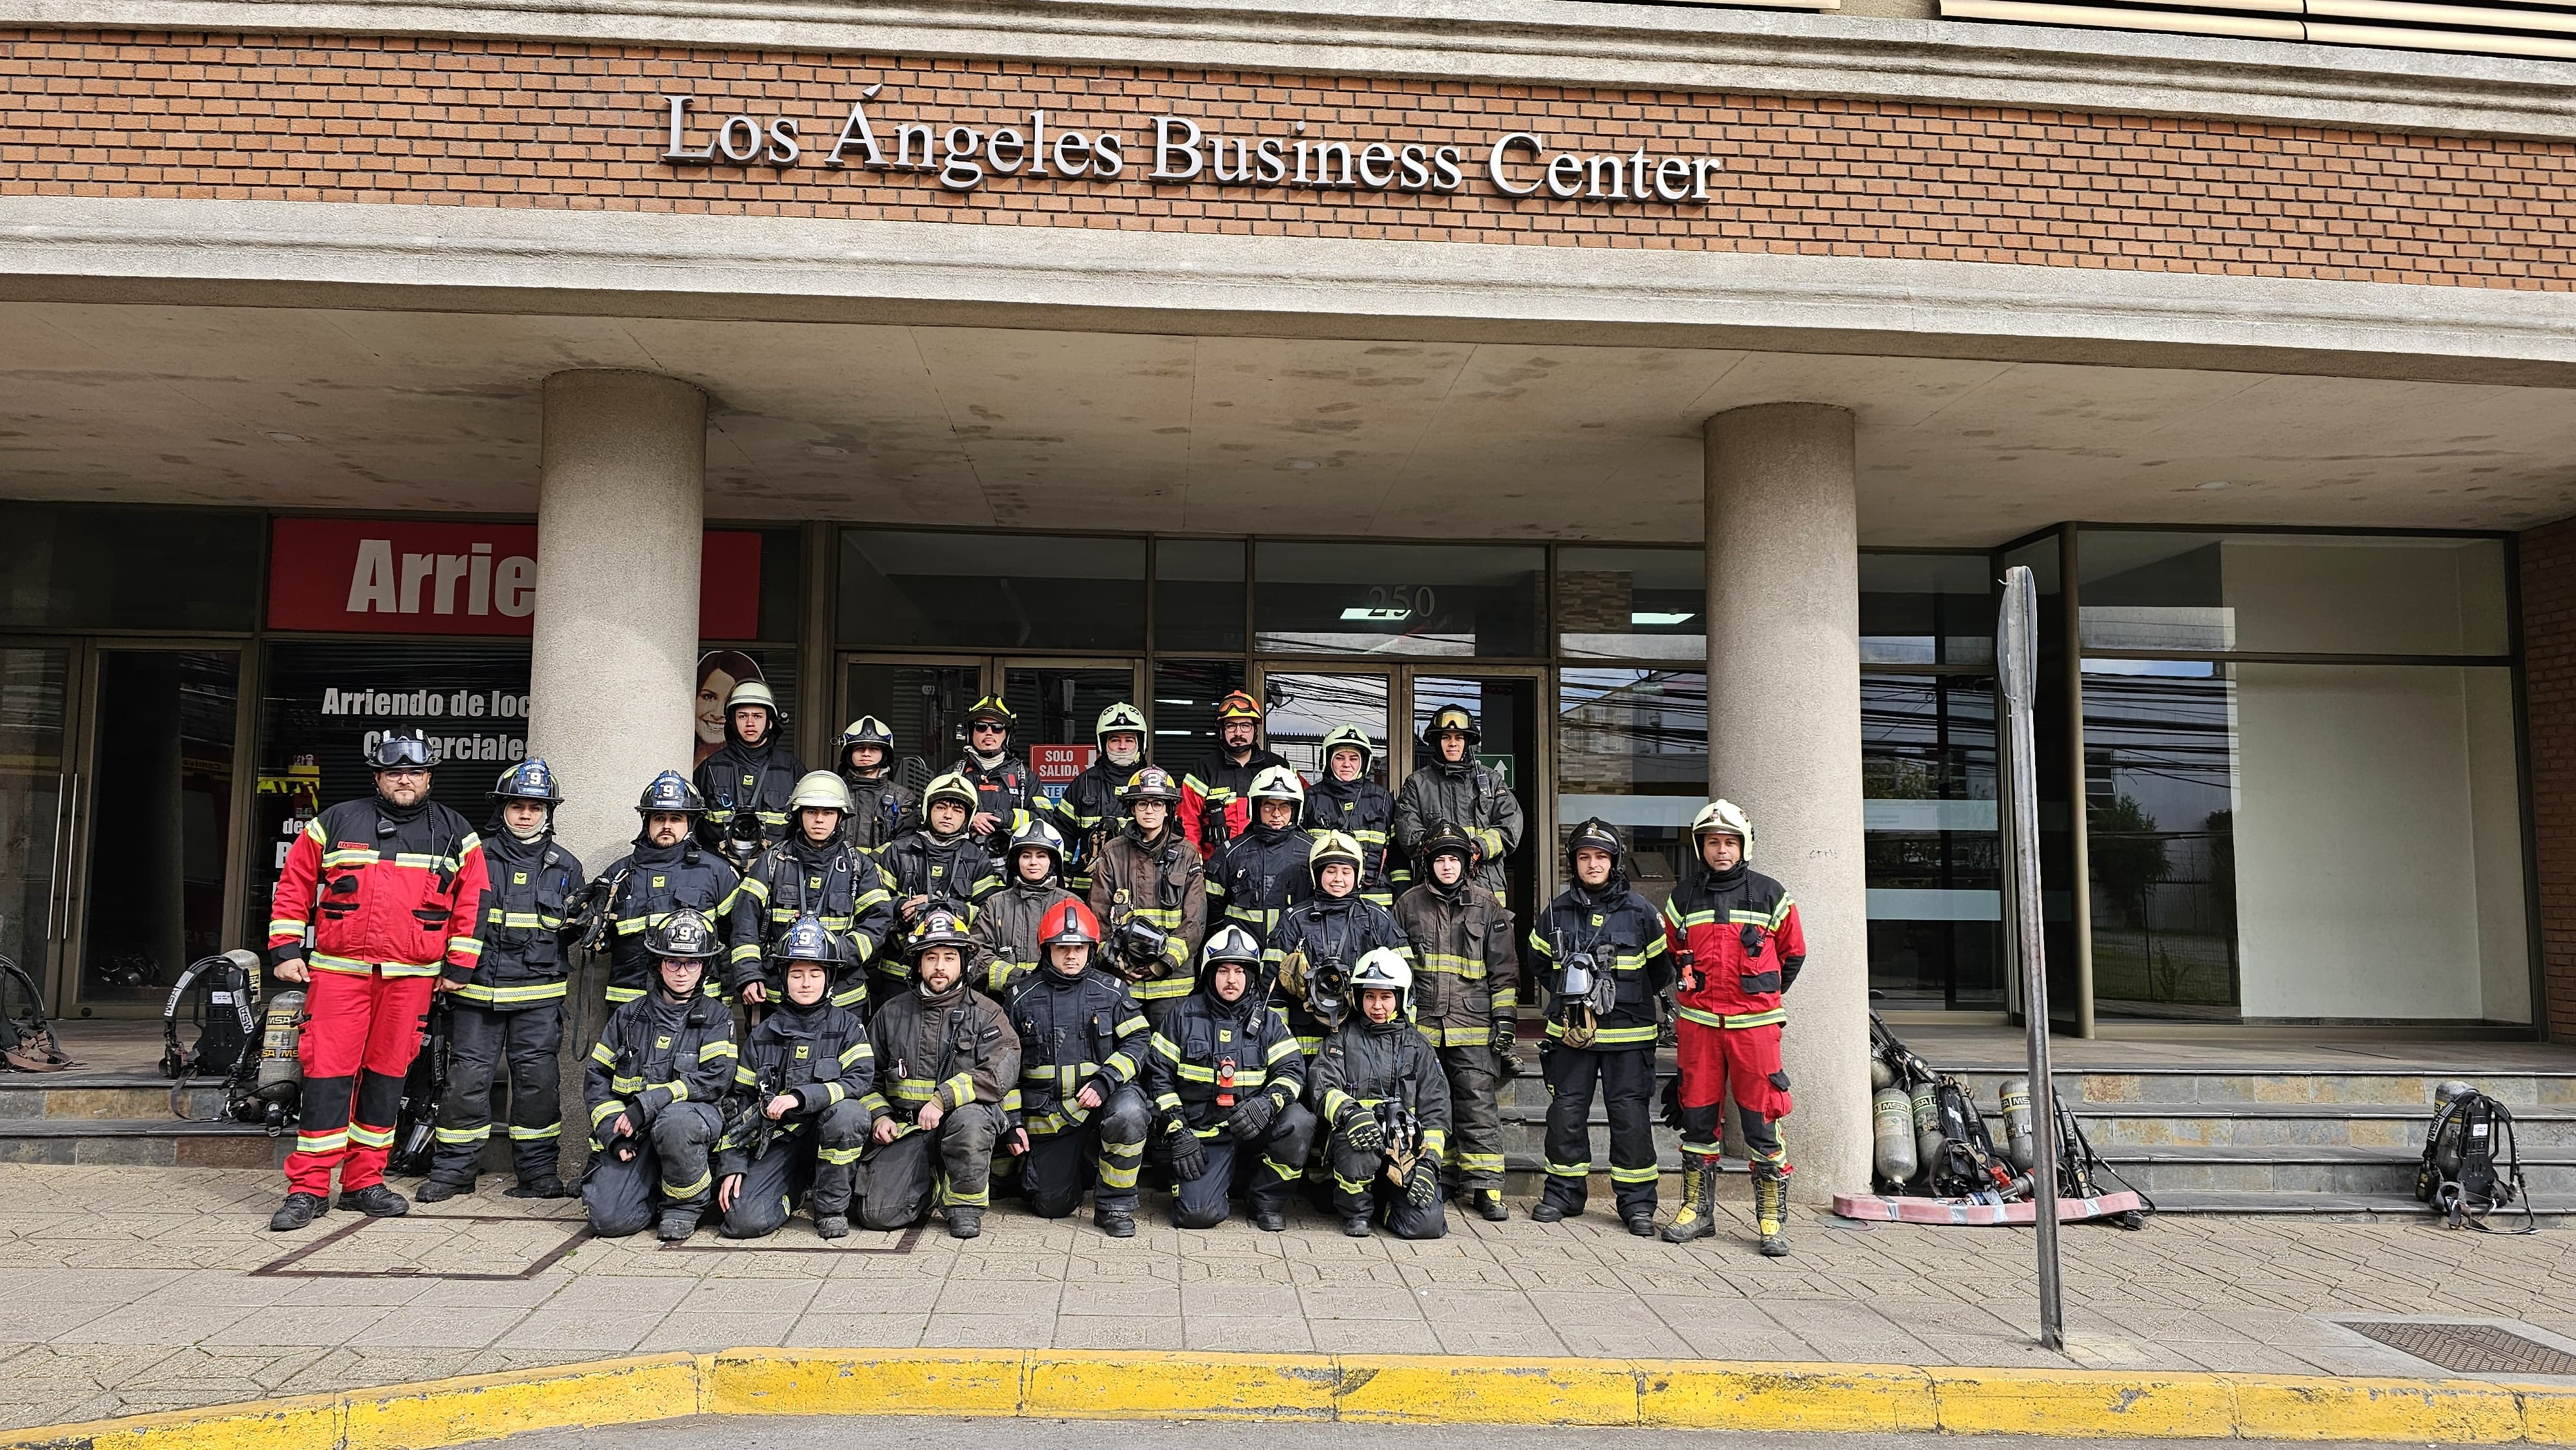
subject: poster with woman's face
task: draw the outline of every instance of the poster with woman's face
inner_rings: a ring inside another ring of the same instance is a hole
[[[734,687],[746,681],[765,681],[760,665],[743,652],[729,649],[706,652],[698,663],[695,703],[696,735],[693,765],[701,764],[727,742],[725,703]]]

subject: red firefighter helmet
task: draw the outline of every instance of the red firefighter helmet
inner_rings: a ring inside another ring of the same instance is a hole
[[[1042,915],[1037,934],[1040,947],[1073,944],[1080,944],[1096,948],[1101,940],[1101,931],[1097,920],[1087,904],[1078,899],[1068,899],[1055,904]]]

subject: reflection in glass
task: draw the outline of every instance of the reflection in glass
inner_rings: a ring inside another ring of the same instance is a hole
[[[0,648],[0,952],[43,982],[61,892],[60,857],[71,766],[64,747],[70,651],[59,648]]]
[[[1373,778],[1386,785],[1390,676],[1379,673],[1293,673],[1269,669],[1264,676],[1265,725],[1268,747],[1287,759],[1311,783],[1325,772],[1320,743],[1329,732],[1345,724],[1364,729],[1377,749],[1373,762]]]
[[[1245,546],[1241,541],[1164,539],[1155,541],[1154,648],[1159,651],[1241,652],[1244,648],[1247,605]]]
[[[1991,662],[1998,593],[1996,571],[1985,554],[1863,553],[1859,558],[1861,659],[1866,663],[1913,664],[1985,664]]]
[[[1569,668],[1560,671],[1557,746],[1559,764],[1557,818],[1562,830],[1595,816],[1620,828],[1632,847],[1632,884],[1660,905],[1689,861],[1687,826],[1707,797],[1708,756],[1705,672],[1649,669]]]
[[[2192,533],[2095,528],[2082,531],[2080,541],[2082,634],[2087,649],[2230,652],[2502,655],[2509,647],[2505,553],[2502,541],[2485,538]]]
[[[84,1005],[159,999],[187,962],[220,950],[226,856],[230,832],[239,659],[236,651],[108,650],[99,654],[96,765],[86,811],[89,867],[78,996]]]
[[[1703,550],[1563,546],[1557,556],[1556,619],[1560,651],[1568,657],[1706,662],[1705,557]]]
[[[848,648],[909,647],[1140,650],[1144,642],[1144,540],[848,529],[842,532],[838,639]]]
[[[2083,664],[2086,813],[2096,1007],[2102,1013],[2230,1021],[2239,1015],[2235,825],[2238,794],[2235,684],[2224,667],[2204,662],[2087,660]]]
[[[1218,702],[1227,694],[1244,687],[1244,664],[1239,660],[1162,660],[1155,662],[1149,712],[1154,738],[1149,747],[1149,758],[1179,776],[1185,775],[1216,749],[1215,713]]]
[[[1378,654],[1429,657],[1525,657],[1539,654],[1545,555],[1538,546],[1320,543],[1265,541],[1257,545],[1255,599],[1256,648],[1264,652]]]
[[[1887,1009],[2002,1010],[2005,1000],[1994,687],[1990,678],[1864,674],[1862,682],[1865,853],[1868,891],[1870,983]]]
[[[1535,793],[1541,770],[1536,751],[1539,680],[1520,676],[1447,676],[1418,674],[1413,677],[1409,731],[1415,743],[1411,763],[1415,771],[1426,768],[1431,749],[1419,743],[1421,734],[1439,708],[1453,704],[1467,709],[1478,722],[1482,739],[1472,747],[1479,762],[1501,772],[1521,805],[1526,831],[1536,826]],[[1534,850],[1547,847],[1526,837],[1506,862],[1509,886],[1504,895],[1505,903],[1522,922],[1534,919],[1531,899],[1534,879],[1530,866]]]

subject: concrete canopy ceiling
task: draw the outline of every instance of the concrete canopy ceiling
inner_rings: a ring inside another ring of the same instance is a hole
[[[1542,344],[1301,340],[963,328],[28,302],[0,305],[7,393],[0,397],[0,497],[443,511],[533,510],[542,377],[569,367],[636,367],[688,378],[712,394],[707,507],[711,517],[1155,531],[1640,540],[1696,538],[1700,528],[1700,421],[1727,408],[1774,400],[1840,403],[1858,412],[1862,539],[1880,546],[1989,545],[2057,520],[2514,529],[2576,512],[2576,409],[2560,389],[2075,365]]]

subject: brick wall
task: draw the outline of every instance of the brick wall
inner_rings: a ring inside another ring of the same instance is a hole
[[[781,215],[1507,243],[1763,251],[2567,290],[2576,279],[2569,145],[2375,134],[2257,124],[1881,103],[1411,81],[419,38],[281,38],[0,31],[0,194],[267,199]],[[753,166],[675,170],[660,163],[664,91],[691,90],[711,120],[738,110],[797,118],[808,145],[828,141],[858,88],[878,81],[877,125],[910,118],[991,128],[1045,108],[1059,126],[1117,129],[1129,143],[1130,175],[1100,186],[1005,178],[959,193],[920,173]],[[1157,186],[1142,180],[1150,117],[1169,109],[1231,133],[1379,138],[1461,146],[1471,184],[1455,195]],[[1494,136],[1525,128],[1571,150],[1721,156],[1727,163],[1705,207],[1514,199],[1484,183],[1481,161]]]
[[[2545,1000],[2541,1010],[2552,1040],[2576,1041],[2576,518],[2524,532],[2518,542],[2531,782]]]

